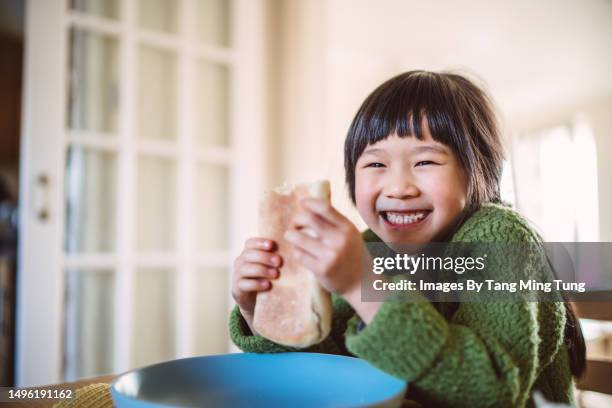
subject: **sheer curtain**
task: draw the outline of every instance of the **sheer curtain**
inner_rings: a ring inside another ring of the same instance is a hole
[[[599,241],[599,228],[596,147],[593,132],[586,118],[577,117],[573,121],[536,132],[515,137],[512,143],[512,162],[516,208],[532,222],[547,241],[556,242]]]

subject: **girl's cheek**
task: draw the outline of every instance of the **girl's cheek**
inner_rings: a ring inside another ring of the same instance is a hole
[[[445,210],[450,213],[462,211],[466,203],[467,189],[463,178],[461,174],[457,174],[453,173],[440,174],[427,180],[424,185],[427,194],[439,210]]]
[[[373,213],[375,212],[376,192],[376,186],[377,180],[373,177],[369,177],[365,175],[356,174],[355,189],[356,207],[362,218],[366,219],[371,218]]]

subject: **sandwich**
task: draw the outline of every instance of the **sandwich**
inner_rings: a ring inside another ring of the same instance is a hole
[[[312,197],[330,200],[330,185],[328,181],[320,181],[312,183],[300,184],[293,187],[285,186],[268,192],[260,202],[259,213],[259,235],[273,240],[277,243],[279,255],[283,258],[279,279],[271,281],[272,285],[271,290],[257,293],[253,322],[254,329],[262,336],[279,344],[299,348],[304,348],[320,342],[328,336],[331,330],[332,314],[331,295],[318,282],[313,272],[294,261],[290,254],[290,244],[284,240],[284,235],[290,225],[293,214],[298,209],[303,198]],[[316,239],[316,234],[310,229],[303,231]]]

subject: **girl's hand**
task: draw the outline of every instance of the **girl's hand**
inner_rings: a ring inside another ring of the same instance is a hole
[[[272,240],[264,238],[251,238],[246,241],[244,249],[238,258],[234,261],[234,268],[232,280],[232,295],[247,323],[251,326],[255,305],[257,292],[269,290],[271,286],[270,280],[278,278],[279,274],[279,269],[283,261],[280,255],[276,253],[277,249],[276,243]]]
[[[332,205],[324,199],[302,199],[302,208],[295,212],[292,221],[292,228],[286,232],[285,238],[293,247],[290,254],[296,261],[313,272],[323,287],[329,291],[341,295],[352,304],[356,299],[360,299],[360,288],[361,268],[371,262],[369,254],[364,245],[360,233],[348,219],[334,209]]]

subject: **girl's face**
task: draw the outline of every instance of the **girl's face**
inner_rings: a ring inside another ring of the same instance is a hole
[[[400,137],[393,135],[372,145],[368,145],[356,163],[355,176],[355,193],[357,209],[364,220],[377,236],[385,242],[402,243],[426,243],[439,240],[451,229],[458,220],[466,205],[467,195],[467,181],[463,170],[450,148],[433,140],[424,120],[423,132],[424,140],[419,140],[415,137]]]

